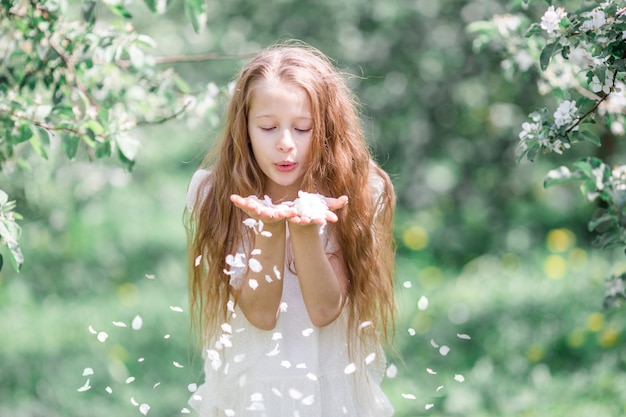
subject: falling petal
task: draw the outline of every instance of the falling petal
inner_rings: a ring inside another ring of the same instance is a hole
[[[260,255],[262,253],[261,249],[257,249],[259,248],[255,249],[251,251],[251,255]]]
[[[113,392],[111,387],[109,386],[108,385],[105,389],[106,392],[110,394],[112,394],[112,392]]]
[[[85,368],[84,369],[82,375],[82,376],[86,376],[93,375],[94,373],[93,369],[89,367]]]
[[[277,397],[282,398],[282,393],[277,388],[273,387],[272,389],[272,393],[277,396]]]
[[[439,348],[439,345],[433,340],[435,339],[431,339],[430,342],[431,346],[433,346],[435,348]]]
[[[397,374],[397,367],[393,364],[392,364],[387,368],[386,372],[386,376],[391,379],[395,378]]]
[[[143,357],[139,357],[141,358],[138,358],[138,362],[140,362],[140,363],[144,361],[145,359]]]
[[[271,237],[272,235],[272,233],[268,231],[262,231],[261,234],[262,236],[267,237]]]
[[[281,273],[276,265],[273,267],[273,271],[275,275],[278,280],[281,280]]]
[[[157,382],[153,385],[153,389],[156,389],[159,385],[160,387],[161,382]]]
[[[299,369],[307,369],[306,363],[300,363],[296,365],[296,368]]]
[[[409,327],[408,332],[410,336],[414,336],[416,333],[415,329],[411,328],[410,329]]]
[[[202,259],[202,255],[200,255],[195,258],[195,263],[194,261],[195,267],[196,267],[200,265]]]
[[[163,336],[164,339],[168,339],[172,336],[170,334],[166,334]]]
[[[154,278],[155,280],[155,275],[153,274],[145,274],[145,278],[153,280]]]
[[[403,287],[408,289],[412,287],[412,283],[410,281],[406,281],[403,283]]]
[[[281,363],[281,367],[282,366],[286,368],[290,368],[291,366],[291,362],[287,360],[283,360]]]
[[[464,382],[465,380],[464,376],[460,374],[455,374],[454,379],[458,382]]]
[[[228,417],[234,417],[236,415],[235,411],[231,409],[228,409],[224,411],[225,416]]]
[[[221,326],[221,328],[224,332],[232,334],[232,326],[228,323],[223,323]]]
[[[189,409],[185,408],[181,409],[181,414],[189,414],[191,413]],[[226,410],[225,413],[228,411],[230,410]],[[227,414],[226,414],[227,416],[229,415]]]
[[[183,310],[181,307],[176,306],[170,306],[170,309],[175,312],[181,312],[182,314]]]
[[[260,262],[256,259],[254,258],[250,258],[248,262],[248,264],[250,268],[253,272],[257,273],[261,272],[262,268],[262,266]]]
[[[292,388],[288,391],[290,397],[295,400],[299,400],[303,395],[301,392],[293,388]]]
[[[127,326],[127,324],[123,322],[113,321],[112,324],[117,327],[121,327],[126,328]]]
[[[375,352],[371,352],[365,359],[365,363],[368,364],[372,363],[374,361],[376,357],[376,353]]]
[[[351,374],[355,372],[356,370],[356,365],[353,363],[351,363],[345,367],[344,372],[346,374]]]
[[[139,406],[139,408],[140,412],[144,415],[148,415],[147,414],[150,409],[150,406],[148,404],[144,403]]]
[[[427,309],[428,305],[428,298],[424,296],[421,296],[418,301],[417,305],[419,310],[423,311]]]
[[[316,375],[312,373],[308,373],[306,376],[309,380],[313,381],[317,381],[318,379]]]
[[[314,399],[315,399],[314,395],[310,395],[306,397],[300,402],[304,405],[311,405],[314,403]]]
[[[189,392],[195,392],[197,389],[198,388],[196,383],[192,383],[188,384],[188,388],[187,386]]]
[[[135,406],[139,406],[139,403],[133,398],[135,397],[131,397],[130,400],[131,404]]]
[[[280,352],[279,348],[279,344],[275,344],[277,345],[269,352],[266,355],[270,357],[278,355]]]
[[[273,282],[273,279],[271,278],[272,277],[266,274],[265,277],[266,282],[270,283]]]
[[[97,337],[98,341],[102,342],[102,343],[106,341],[108,337],[108,334],[105,332],[99,332],[97,335]]]
[[[434,407],[434,404],[430,403],[429,403],[425,405],[425,409],[428,410]]]
[[[440,347],[439,352],[442,356],[446,356],[450,351],[450,348],[448,346],[444,345]]]
[[[426,369],[427,373],[428,373],[432,375],[434,375],[438,373],[429,368]]]
[[[246,355],[245,354],[242,354],[234,356],[233,361],[235,363],[240,363],[244,360]]]
[[[288,308],[288,304],[286,302],[282,302],[279,307],[280,311],[281,312],[286,313]]]
[[[234,302],[233,300],[229,300],[227,303],[227,307],[228,311],[233,312],[234,312]]]
[[[98,333],[97,332],[90,324],[88,328],[88,329],[90,333],[94,335]]]
[[[129,384],[133,382],[134,380],[135,382],[135,377],[131,377],[133,376],[129,377],[125,380],[126,385],[127,384]]]
[[[302,335],[306,337],[310,336],[314,331],[314,329],[310,328],[308,328],[302,331]]]
[[[278,332],[274,332],[272,336],[272,340],[274,341],[279,340],[283,338],[282,333]]]
[[[132,329],[137,330],[141,329],[143,325],[143,319],[138,315],[136,315],[132,321],[131,325]]]
[[[179,363],[175,361],[173,361],[173,365],[178,368],[183,368],[184,366]]]
[[[249,279],[248,282],[248,284],[252,290],[256,290],[258,287],[258,281],[255,279]]]
[[[407,399],[414,400],[416,399],[415,395],[407,393],[403,393],[402,396],[402,397]]]
[[[366,321],[362,322],[359,326],[359,329],[362,329],[372,325],[373,323],[370,321]]]
[[[263,401],[263,397],[261,393],[253,393],[251,396],[251,400],[252,402],[256,402]]]
[[[83,392],[88,390],[91,389],[90,382],[90,381],[91,380],[87,379],[83,386],[79,387],[77,391],[79,392]]]
[[[471,340],[471,336],[466,334],[457,334],[457,337],[461,339],[467,340]]]

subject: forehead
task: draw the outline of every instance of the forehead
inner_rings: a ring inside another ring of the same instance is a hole
[[[256,118],[264,115],[287,114],[311,117],[311,100],[306,90],[295,83],[273,78],[263,79],[257,80],[253,85],[250,92],[250,112],[255,114]]]

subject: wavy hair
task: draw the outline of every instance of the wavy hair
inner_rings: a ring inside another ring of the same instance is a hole
[[[225,124],[219,142],[203,161],[201,167],[210,169],[211,173],[205,184],[200,184],[195,206],[186,222],[188,235],[190,305],[192,314],[192,325],[205,343],[216,335],[220,325],[227,320],[227,304],[230,295],[229,278],[224,272],[226,256],[237,252],[245,240],[241,225],[245,218],[243,212],[229,201],[230,194],[263,196],[266,179],[254,158],[248,134],[248,114],[256,82],[271,77],[303,88],[310,98],[313,122],[310,162],[301,185],[302,190],[335,197],[347,194],[350,203],[336,213],[340,220],[327,229],[338,243],[348,279],[346,305],[349,310],[350,335],[360,332],[378,339],[382,333],[386,341],[394,329],[395,303],[393,286],[394,248],[392,229],[395,196],[389,176],[373,161],[360,124],[357,102],[344,77],[326,56],[312,46],[290,42],[275,45],[262,51],[245,66],[240,73],[226,111]],[[371,186],[370,175],[377,176],[382,182],[382,192],[375,193]],[[371,322],[374,326],[363,326],[363,322]]]

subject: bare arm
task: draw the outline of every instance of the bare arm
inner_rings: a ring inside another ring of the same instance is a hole
[[[342,310],[347,283],[347,279],[341,258],[333,255],[329,256],[325,252],[319,232],[319,226],[315,224],[305,225],[298,225],[290,222],[291,239],[294,252],[296,269],[302,293],[309,317],[315,326],[322,327],[331,323],[338,317]]]

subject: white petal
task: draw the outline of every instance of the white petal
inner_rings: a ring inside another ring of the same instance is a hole
[[[248,264],[250,268],[252,271],[257,273],[261,272],[262,268],[262,266],[260,262],[256,259],[254,258],[250,258],[248,262]]]
[[[105,332],[99,332],[97,335],[97,337],[98,341],[102,342],[102,343],[106,341],[108,337],[108,334]]]
[[[291,362],[287,360],[283,360],[281,363],[281,367],[282,366],[286,368],[290,368],[291,366]]]
[[[137,406],[140,404],[134,399],[136,398],[132,397],[130,399],[131,404],[135,406]]]
[[[471,340],[471,336],[470,336],[466,334],[457,334],[457,337],[461,339],[467,340]]]
[[[430,342],[431,346],[435,347],[433,348],[437,348],[440,346],[433,340],[435,339],[431,339]]]
[[[434,375],[438,373],[429,368],[426,369],[427,373],[428,373],[432,375]]]
[[[159,385],[160,387],[161,382],[157,382],[153,385],[153,389],[156,389]]]
[[[224,413],[226,417],[234,417],[236,414],[234,410],[230,409],[226,409],[225,411],[224,409]]]
[[[407,399],[415,400],[416,399],[415,395],[407,393],[403,393],[402,396],[403,397]]]
[[[255,279],[249,279],[248,281],[248,285],[254,290],[256,290],[258,287],[258,281]]]
[[[446,356],[450,351],[450,348],[448,346],[444,345],[440,347],[439,352],[442,356]]]
[[[415,329],[411,328],[410,329],[409,327],[408,332],[410,336],[414,336],[416,333]]]
[[[455,374],[454,379],[458,382],[464,382],[465,380],[464,376],[460,374]]]
[[[317,381],[318,379],[316,375],[312,373],[309,373],[305,376],[309,379],[313,381]]]
[[[434,404],[430,403],[429,403],[425,405],[425,409],[428,410],[434,407]]]
[[[93,369],[89,367],[85,368],[84,369],[82,375],[82,376],[86,376],[93,375],[94,373]]]
[[[79,392],[83,392],[88,390],[91,389],[90,382],[90,381],[91,380],[87,379],[83,386],[79,387],[77,391]]]
[[[144,403],[139,406],[139,408],[140,412],[144,415],[148,415],[147,414],[150,409],[150,406],[148,404]]]
[[[173,365],[178,368],[184,368],[182,367],[184,366],[179,363],[175,361],[173,361]]]
[[[143,320],[140,315],[136,315],[132,321],[131,325],[132,329],[137,330],[141,329],[143,325]]]
[[[272,280],[271,276],[267,275],[265,275],[265,278],[266,282],[270,283],[273,282],[273,278]]]
[[[410,288],[412,287],[412,283],[410,281],[406,281],[403,283],[403,287],[406,288]]]
[[[151,279],[155,279],[155,275],[153,274],[145,274],[145,278],[153,280]]]
[[[251,255],[260,255],[262,253],[261,249],[257,249],[259,248],[255,249],[251,251]]]
[[[355,372],[356,370],[356,365],[353,363],[351,363],[345,367],[344,372],[346,374],[351,374]]]
[[[281,280],[281,273],[276,265],[273,267],[273,271],[275,275],[278,280]]]
[[[428,298],[424,296],[421,296],[418,301],[417,305],[419,310],[423,311],[427,309],[428,305]]]
[[[97,333],[97,332],[90,324],[88,328],[88,329],[91,334],[96,335]]]
[[[202,255],[200,255],[195,258],[195,262],[194,263],[196,267],[200,265],[202,259]]]
[[[444,385],[441,385],[436,388],[436,392],[440,392],[439,391],[444,388]]]
[[[301,392],[293,388],[292,388],[290,389],[289,390],[289,395],[291,398],[295,400],[299,400],[303,395]]]
[[[370,321],[366,321],[362,322],[359,326],[359,329],[362,329],[372,325],[373,323]]]
[[[183,312],[183,309],[181,307],[175,306],[170,306],[170,309],[175,312]]]
[[[302,335],[306,337],[310,336],[314,331],[314,329],[310,328],[308,328],[302,331]]]
[[[112,394],[112,388],[109,386],[108,385],[105,389],[106,392],[110,394]]]
[[[311,405],[313,404],[315,399],[314,395],[310,395],[302,399],[301,403],[304,405]]]
[[[397,374],[397,367],[393,364],[392,364],[387,368],[386,372],[386,376],[391,379],[395,378]]]
[[[128,325],[124,322],[113,321],[112,324],[117,327],[121,327],[126,328],[127,326]]]
[[[365,359],[365,363],[368,364],[372,363],[374,361],[376,357],[376,353],[375,352],[371,352]]]
[[[127,384],[129,384],[133,382],[134,380],[135,382],[135,377],[131,377],[133,376],[129,377],[125,380],[126,385]]]

